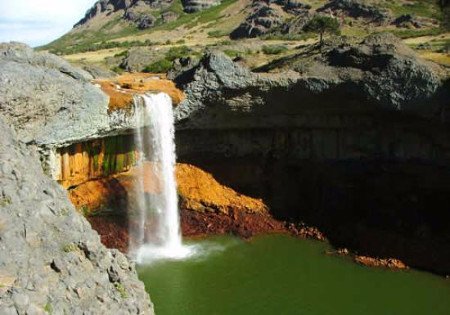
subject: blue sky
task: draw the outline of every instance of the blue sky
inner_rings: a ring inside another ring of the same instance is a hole
[[[17,41],[26,43],[34,47],[45,44],[59,37],[70,30],[74,24],[80,20],[88,9],[97,1],[95,0],[0,0],[0,42]]]

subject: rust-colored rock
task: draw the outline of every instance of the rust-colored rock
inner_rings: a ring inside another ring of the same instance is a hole
[[[284,223],[275,220],[268,213],[268,208],[261,200],[255,199],[242,195],[227,187],[220,184],[208,173],[192,165],[178,163],[176,167],[183,236],[197,236],[211,234],[225,234],[232,233],[247,238],[256,234],[272,232],[285,232]],[[132,167],[129,171],[86,182],[69,190],[69,196],[73,204],[86,215],[93,226],[98,232],[106,246],[126,251],[128,244],[128,231],[127,214],[133,207],[133,200],[135,200],[136,174],[144,172],[145,181],[143,187],[146,193],[157,193],[160,187],[153,172],[152,163],[148,162],[141,167]]]
[[[362,265],[372,267],[382,267],[392,269],[400,269],[398,270],[408,269],[408,266],[401,261],[397,259],[393,258],[381,259],[383,258],[376,258],[365,256],[355,256],[354,259],[356,262]]]
[[[121,109],[128,109],[132,106],[134,101],[133,97],[133,93],[121,89],[120,86],[115,83],[110,81],[99,80],[95,82],[100,85],[101,89],[110,97],[109,104],[109,111],[113,111]]]
[[[227,214],[235,213],[237,211],[243,211],[249,213],[267,213],[269,208],[259,199],[254,199],[238,193],[231,189],[218,183],[212,175],[192,165],[186,164],[178,164],[176,168],[176,175],[179,193],[182,203],[181,207],[185,209],[200,212],[211,212]]]
[[[226,234],[232,234],[244,238],[249,238],[259,234],[274,233],[289,233],[285,228],[284,223],[276,220],[269,215],[264,213],[252,213],[240,211],[233,212],[228,215],[223,213],[201,212],[181,208],[181,227],[183,236],[200,236]]]
[[[114,136],[116,137],[105,138],[98,140],[89,141],[82,143],[78,143],[58,150],[56,158],[60,167],[56,171],[55,178],[64,188],[74,187],[91,180],[104,177],[129,170],[135,164],[138,154],[133,145],[133,140],[132,136]]]
[[[127,73],[109,80],[96,80],[93,82],[99,84],[102,89],[110,98],[109,107],[109,111],[113,111],[121,109],[130,109],[133,103],[133,95],[148,92],[164,92],[170,96],[174,105],[177,105],[186,98],[185,97],[184,93],[176,87],[172,81],[166,79],[164,75],[160,75],[144,73]]]
[[[315,227],[309,226],[302,222],[296,224],[292,223],[288,224],[287,229],[294,235],[299,237],[311,239],[315,239],[321,241],[327,241],[326,237],[325,236],[319,229]]]

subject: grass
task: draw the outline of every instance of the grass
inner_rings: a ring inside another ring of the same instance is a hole
[[[169,23],[163,24],[156,27],[152,29],[152,31],[159,30],[166,30],[168,31],[173,30],[185,24],[187,28],[191,28],[198,24],[218,21],[220,18],[221,12],[226,8],[238,0],[224,0],[221,4],[213,7],[206,10],[194,13],[189,14],[185,13],[181,10],[180,15],[178,19]],[[181,0],[176,0],[172,6],[180,4],[182,9]]]
[[[208,31],[208,36],[213,38],[217,38],[227,36],[231,33],[230,32],[221,30],[214,30],[209,32]]]
[[[124,299],[128,298],[128,294],[124,286],[122,286],[124,285],[118,282],[116,282],[115,281],[114,286],[119,293],[122,298]]]
[[[44,307],[44,311],[48,314],[52,314],[53,313],[53,309],[52,305],[48,302],[47,302]]]
[[[448,67],[450,67],[450,54],[446,53],[442,53],[426,51],[427,52],[420,53],[421,57],[425,59],[430,60],[434,62],[442,65]]]
[[[288,34],[272,33],[261,36],[260,37],[261,40],[278,40],[293,41],[297,41],[306,40],[317,37],[317,35],[312,33],[308,33],[292,34]]]
[[[70,209],[66,207],[62,208],[60,212],[60,216],[68,216],[70,213]]]
[[[88,206],[84,205],[80,208],[80,210],[84,217],[88,217],[92,211],[90,210]]]
[[[78,250],[80,248],[74,243],[70,243],[65,245],[64,245],[62,249],[65,253],[68,253],[73,252]]]
[[[165,73],[169,71],[172,67],[173,63],[171,61],[164,59],[162,59],[154,62],[143,69],[143,72],[150,73]]]
[[[0,206],[3,207],[11,204],[12,202],[10,197],[4,196],[5,197],[1,197],[0,200]]]
[[[262,48],[263,53],[267,55],[277,55],[286,52],[288,49],[288,47],[284,45],[264,45]]]
[[[229,49],[227,49],[223,51],[224,54],[231,58],[241,57],[242,56],[242,52],[237,50]]]
[[[120,14],[116,15],[107,23],[95,31],[80,31],[67,34],[47,45],[37,48],[40,50],[49,50],[54,53],[61,55],[68,55],[83,52],[92,51],[96,51],[101,49],[118,47],[127,48],[137,46],[148,46],[154,43],[136,41],[122,42],[113,40],[130,36],[138,36],[156,31],[170,31],[184,25],[185,27],[190,28],[198,24],[207,23],[216,23],[221,17],[222,11],[238,0],[225,0],[219,5],[197,13],[188,14],[183,11],[181,0],[175,0],[171,6],[161,11],[157,10],[154,11],[155,16],[168,11],[176,12],[179,16],[177,20],[167,23],[163,23],[159,18],[156,26],[150,29],[144,30],[139,30],[134,25],[122,20]],[[121,29],[116,32],[115,29]]]
[[[393,34],[402,39],[417,37],[426,36],[436,36],[445,32],[446,31],[440,28],[432,28],[430,29],[407,29],[395,30],[391,31]]]
[[[443,17],[442,18],[442,13],[437,5],[437,1],[433,0],[414,0],[416,1],[411,1],[407,3],[400,1],[389,1],[386,7],[391,10],[393,14],[397,17],[404,14],[410,14],[423,17],[433,18],[441,21]]]
[[[172,68],[173,62],[177,59],[191,55],[194,52],[186,46],[177,46],[175,47],[171,47],[167,53],[165,54],[164,58],[156,61],[147,66],[143,70],[143,72],[152,73],[166,73]]]

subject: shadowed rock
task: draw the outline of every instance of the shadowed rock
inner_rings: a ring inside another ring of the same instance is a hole
[[[364,1],[356,0],[332,0],[326,4],[322,7],[317,10],[319,12],[332,13],[335,15],[341,15],[348,16],[354,18],[361,18],[369,20],[375,22],[380,23],[384,23],[389,21],[391,15],[387,11],[372,5],[364,3]]]

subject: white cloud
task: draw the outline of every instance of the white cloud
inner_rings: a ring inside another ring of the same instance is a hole
[[[59,37],[70,30],[74,24],[82,18],[87,10],[97,1],[95,0],[16,0],[12,1],[6,0],[0,0],[0,42],[11,41],[19,41],[24,42],[33,46],[43,45]]]

